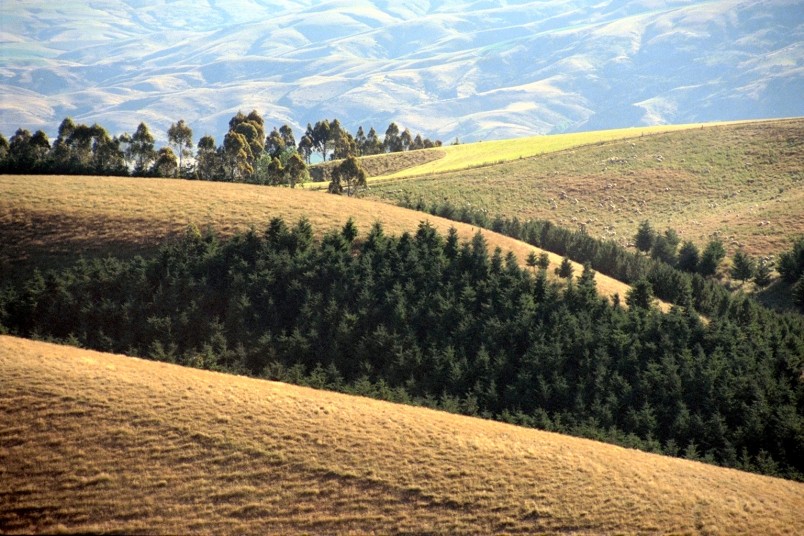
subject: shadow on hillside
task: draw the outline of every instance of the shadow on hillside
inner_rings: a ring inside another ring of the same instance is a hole
[[[757,301],[766,307],[782,312],[794,312],[798,311],[793,302],[792,297],[792,286],[781,279],[778,279],[764,289],[755,293],[754,296]]]

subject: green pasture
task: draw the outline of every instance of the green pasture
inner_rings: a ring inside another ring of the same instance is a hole
[[[372,177],[377,180],[428,175],[506,162],[564,150],[586,145],[648,135],[725,124],[723,123],[664,125],[549,135],[545,135],[511,139],[479,142],[446,146],[435,150],[441,150],[444,154],[443,158],[381,176]]]

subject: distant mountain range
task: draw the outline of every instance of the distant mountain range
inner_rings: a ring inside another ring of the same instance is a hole
[[[435,139],[468,141],[639,125],[804,115],[804,7],[800,0],[715,0],[711,1],[657,0],[460,1],[308,0],[104,0],[60,2],[37,0],[0,3],[0,132],[9,137],[19,127],[44,130],[52,136],[63,117],[104,126],[113,134],[132,131],[144,120],[159,139],[170,124],[183,117],[197,137],[209,132],[219,141],[236,111],[259,110],[269,127],[290,123],[298,133],[309,122],[336,117],[349,129],[374,126],[382,136],[390,120]]]

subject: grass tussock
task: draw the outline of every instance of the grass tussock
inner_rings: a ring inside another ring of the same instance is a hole
[[[482,420],[280,384],[0,336],[0,365],[3,371],[3,388],[0,392],[0,531],[7,533],[52,532],[245,533],[629,533],[796,534],[804,524],[804,484],[795,483]]]

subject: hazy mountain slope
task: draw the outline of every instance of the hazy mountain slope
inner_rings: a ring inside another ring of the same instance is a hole
[[[148,2],[101,0],[90,4],[37,2],[5,2],[0,8],[0,131],[9,136],[19,126],[53,131],[64,116],[102,124],[114,133],[133,130],[144,119],[160,137],[177,118],[188,120],[198,136],[208,132],[221,137],[229,118],[239,109],[261,111],[270,125],[288,122],[298,129],[310,121],[337,116],[349,128],[372,125],[382,132],[390,120],[445,141],[499,138],[559,131],[662,123],[804,115],[804,104],[799,96],[804,78],[804,11],[796,0],[715,0],[708,2],[643,0],[590,3],[574,0],[556,2],[446,1],[393,3],[376,0],[317,2],[311,0],[276,2],[252,0]]]
[[[55,532],[129,533],[462,533],[619,533],[796,534],[804,521],[804,485],[504,424],[322,391],[0,336],[0,367],[3,371],[3,387],[0,391],[0,531],[7,533]]]

